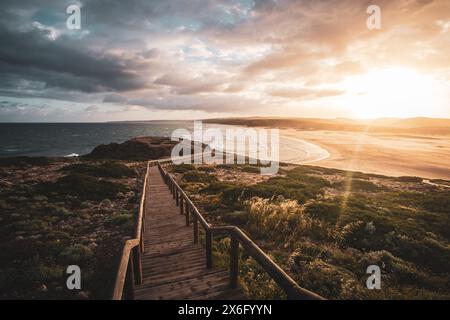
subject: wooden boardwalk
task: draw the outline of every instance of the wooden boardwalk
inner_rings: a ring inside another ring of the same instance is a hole
[[[143,235],[145,251],[141,258],[142,264],[143,284],[135,286],[134,293],[135,299],[142,300],[169,300],[240,299],[244,298],[240,289],[230,290],[229,274],[226,270],[206,269],[206,263],[205,250],[201,244],[194,244],[193,228],[186,226],[186,217],[180,214],[180,210],[163,180],[156,165],[149,168],[145,205],[145,227]]]

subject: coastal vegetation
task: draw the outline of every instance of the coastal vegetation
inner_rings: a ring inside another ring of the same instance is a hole
[[[431,185],[417,177],[390,177],[309,166],[284,166],[278,175],[270,178],[259,176],[257,166],[199,166],[183,165],[170,168],[186,191],[203,212],[209,221],[217,225],[237,225],[246,231],[281,266],[302,286],[330,299],[450,299],[450,260],[449,231],[450,221],[450,189],[445,187],[444,181],[439,185]],[[251,298],[273,299],[283,298],[282,292],[255,262],[242,251],[241,284]],[[380,266],[382,273],[382,290],[368,290],[366,286],[366,268],[371,265]],[[226,268],[228,261],[229,239],[215,239],[215,263]]]
[[[146,162],[138,162],[115,160],[28,158],[0,159],[0,299],[109,299],[117,270],[117,262],[124,242],[132,236]],[[70,265],[77,265],[81,267],[82,289],[71,291],[66,288],[66,268]]]

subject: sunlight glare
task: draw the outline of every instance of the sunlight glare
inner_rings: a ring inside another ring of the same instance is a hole
[[[362,118],[393,117],[408,117],[420,114],[427,115],[432,115],[439,107],[437,87],[438,89],[437,81],[430,77],[419,73],[414,70],[402,67],[393,67],[369,72],[363,75],[350,78],[344,82],[343,86],[349,93],[346,103],[351,112],[355,117]]]

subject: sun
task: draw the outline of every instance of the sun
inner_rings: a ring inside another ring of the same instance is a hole
[[[420,73],[412,69],[401,67],[389,67],[391,68],[380,69],[372,71],[360,76],[353,77],[344,81],[343,88],[348,92],[345,103],[354,117],[361,118],[400,117],[408,117],[422,115],[424,116],[431,115],[439,109],[439,94],[437,91],[437,81],[431,77]]]

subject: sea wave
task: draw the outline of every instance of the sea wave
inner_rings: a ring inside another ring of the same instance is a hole
[[[64,156],[66,158],[71,158],[78,157],[81,155],[74,153]]]

